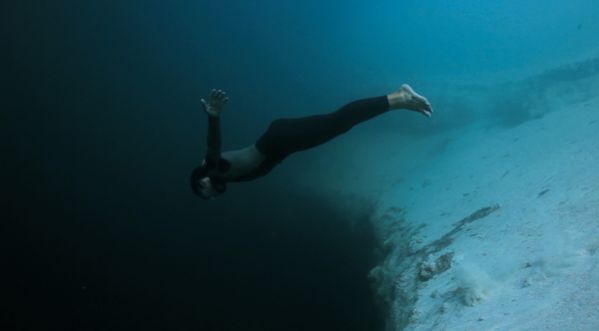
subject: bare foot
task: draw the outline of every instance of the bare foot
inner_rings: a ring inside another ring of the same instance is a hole
[[[392,93],[387,96],[389,103],[391,109],[406,109],[418,112],[428,117],[431,117],[433,112],[431,105],[428,100],[424,97],[418,94],[407,84],[403,84],[398,91]]]

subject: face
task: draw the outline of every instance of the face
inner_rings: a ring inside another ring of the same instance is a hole
[[[204,197],[208,199],[215,197],[220,194],[219,192],[215,190],[213,186],[209,177],[203,177],[199,182],[199,188],[200,194]]]

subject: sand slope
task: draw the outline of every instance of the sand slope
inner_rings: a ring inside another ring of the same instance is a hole
[[[381,299],[390,305],[390,329],[423,330],[599,330],[599,192],[599,98],[586,98],[575,103],[565,104],[545,115],[511,128],[471,127],[429,138],[419,146],[435,150],[422,157],[393,189],[385,193],[374,220],[379,227],[386,256],[385,261],[371,272],[372,279],[377,282]]]

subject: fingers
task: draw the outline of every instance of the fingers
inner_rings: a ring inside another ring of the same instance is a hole
[[[212,89],[211,93],[210,94],[211,100],[218,101],[224,103],[228,101],[228,98],[223,90],[218,89]]]

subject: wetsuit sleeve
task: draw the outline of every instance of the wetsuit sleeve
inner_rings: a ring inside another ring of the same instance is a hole
[[[221,140],[220,121],[219,117],[212,116],[208,116],[208,125],[207,148],[206,161],[215,163],[220,159],[221,149]]]

